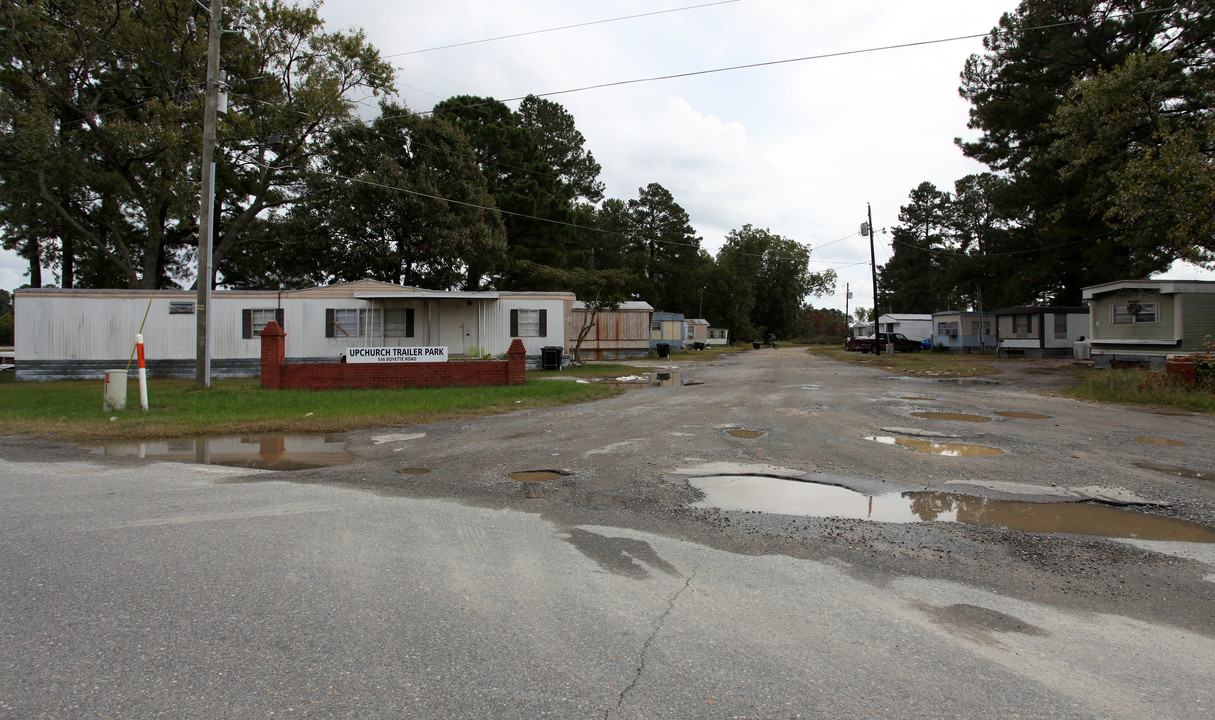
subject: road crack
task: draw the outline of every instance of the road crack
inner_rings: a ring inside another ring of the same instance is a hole
[[[620,691],[615,709],[620,710],[627,696],[638,683],[645,669],[646,658],[649,647],[663,627],[667,618],[673,609],[680,596],[689,588],[696,575],[697,569],[693,569],[692,573],[686,578],[685,583],[670,599],[665,610],[656,620],[652,631],[643,644],[641,650],[638,664],[633,679]],[[607,708],[604,715],[604,720],[609,720],[612,708]]]

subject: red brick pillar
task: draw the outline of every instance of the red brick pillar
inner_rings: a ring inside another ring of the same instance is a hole
[[[261,386],[265,389],[281,389],[281,371],[285,358],[285,333],[277,322],[271,321],[265,325],[261,333]]]
[[[507,352],[508,358],[508,375],[507,384],[512,385],[525,383],[526,368],[526,351],[521,339],[515,338]]]
[[[1198,387],[1197,367],[1193,361],[1183,356],[1182,357],[1168,356],[1166,359],[1166,375],[1172,378],[1177,378],[1188,387]]]

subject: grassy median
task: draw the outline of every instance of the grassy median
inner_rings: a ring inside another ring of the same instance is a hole
[[[586,383],[558,382],[530,377],[525,385],[467,388],[314,391],[262,390],[258,379],[215,380],[210,390],[195,390],[193,380],[151,379],[148,384],[149,411],[141,411],[137,381],[129,382],[126,411],[104,412],[102,380],[16,383],[11,373],[0,374],[0,433],[77,441],[107,441],[263,433],[321,433],[408,424],[426,423],[596,400],[622,392],[611,387]]]

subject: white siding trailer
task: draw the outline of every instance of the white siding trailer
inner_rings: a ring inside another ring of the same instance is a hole
[[[544,346],[566,347],[566,319],[576,297],[571,293],[482,291],[476,292],[431,291],[366,280],[330,286],[284,291],[216,290],[211,300],[209,344],[213,377],[253,377],[260,373],[260,331],[271,320],[279,322],[286,334],[287,362],[336,362],[349,347],[446,346],[449,356],[497,356],[505,353],[516,336],[527,348],[529,365],[539,366]],[[14,293],[16,380],[42,380],[103,377],[104,370],[127,367],[141,326],[144,337],[148,371],[151,376],[194,378],[197,353],[196,294],[190,291],[20,289]]]

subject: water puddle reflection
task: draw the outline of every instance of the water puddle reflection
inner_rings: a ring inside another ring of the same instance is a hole
[[[397,474],[412,475],[419,475],[431,473],[431,470],[427,468],[403,468],[396,471]]]
[[[1159,446],[1164,446],[1175,447],[1184,446],[1185,442],[1170,439],[1153,437],[1137,437],[1133,439],[1137,442]]]
[[[1008,418],[1031,419],[1051,419],[1053,416],[1029,412],[1017,411],[1000,411],[995,413],[996,415]]]
[[[990,422],[991,418],[984,416],[958,413],[936,412],[913,412],[913,416],[926,419],[951,420],[955,421],[981,423]]]
[[[1145,463],[1134,463],[1138,467],[1174,475],[1184,478],[1215,481],[1215,473],[1196,471],[1179,466],[1163,464]]]
[[[908,396],[904,396],[899,399],[911,401],[935,401],[935,398],[926,397]]]
[[[870,496],[840,487],[764,476],[711,476],[689,479],[690,483],[705,493],[705,498],[692,507],[819,517],[844,518],[892,523],[939,521],[1040,533],[1055,532],[1125,538],[1215,543],[1215,529],[1204,525],[1105,506],[1074,503],[1034,503],[989,499],[959,494],[927,491],[894,493]]]
[[[951,457],[967,457],[1001,455],[1004,451],[992,447],[962,443],[944,442],[938,442],[916,438],[910,438],[887,436],[864,436],[866,440],[885,444],[901,446],[920,453]]]
[[[111,457],[134,457],[162,461],[284,471],[290,471],[335,466],[352,462],[357,456],[346,449],[346,438],[341,435],[328,435],[294,436],[242,436],[191,438],[134,443],[113,443],[92,448],[91,453]]]
[[[727,434],[737,438],[752,439],[760,437],[764,435],[764,432],[752,430],[735,429],[727,431]]]

